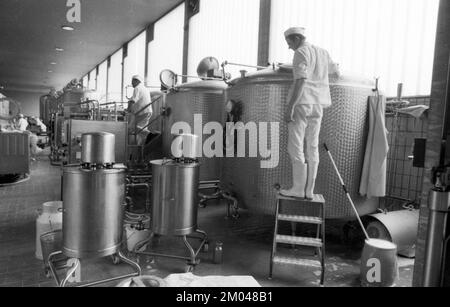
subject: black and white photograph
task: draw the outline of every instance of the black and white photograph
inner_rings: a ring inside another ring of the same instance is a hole
[[[167,288],[158,295],[169,303],[207,304],[222,303],[274,303],[299,295],[298,288],[450,288],[450,0],[0,0],[0,288],[117,288]]]

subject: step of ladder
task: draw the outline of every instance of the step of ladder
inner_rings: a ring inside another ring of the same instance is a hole
[[[302,237],[291,236],[281,235],[277,235],[276,238],[276,242],[279,243],[296,245],[303,246],[317,247],[322,248],[323,244],[321,239]]]
[[[317,194],[315,194],[313,199],[312,200],[308,200],[304,198],[288,197],[284,196],[280,194],[277,194],[277,199],[280,200],[292,201],[299,202],[314,204],[324,204],[325,202],[323,195]]]
[[[321,268],[322,266],[320,261],[314,260],[296,258],[290,257],[276,256],[273,258],[273,262],[278,264],[285,265],[292,265],[301,266],[312,267]]]
[[[298,223],[315,224],[319,225],[323,223],[323,222],[322,218],[309,216],[301,216],[293,215],[279,214],[278,216],[278,220],[283,221],[294,222]]]

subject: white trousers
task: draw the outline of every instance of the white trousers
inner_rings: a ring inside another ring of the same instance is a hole
[[[293,115],[293,121],[288,124],[288,130],[289,134],[288,139],[288,152],[293,162],[300,162],[305,163],[304,144],[306,140],[306,161],[319,163],[319,137],[322,119],[323,117],[323,106],[319,105],[304,105],[298,104],[294,106]]]

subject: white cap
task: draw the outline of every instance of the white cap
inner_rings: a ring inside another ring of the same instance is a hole
[[[135,75],[131,78],[139,81],[142,83],[143,83],[143,78],[139,75]]]
[[[291,35],[296,34],[297,34],[305,36],[305,31],[307,30],[303,27],[292,27],[287,30],[286,30],[284,34],[286,38],[287,37]]]

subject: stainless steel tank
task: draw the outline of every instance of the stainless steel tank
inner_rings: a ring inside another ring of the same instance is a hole
[[[39,112],[40,116],[39,116],[43,123],[48,126],[50,121],[50,112],[49,107],[50,107],[49,103],[50,101],[49,100],[50,96],[48,95],[42,95],[44,96],[40,96],[40,103]]]
[[[63,173],[63,253],[67,256],[73,258],[92,258],[103,257],[114,254],[118,251],[122,242],[124,206],[125,200],[125,170],[112,168],[107,165],[115,162],[115,135],[107,133],[84,133],[82,137],[82,159],[83,167],[65,167]],[[89,166],[88,164],[96,164],[95,168]],[[97,168],[102,164],[105,168]]]
[[[182,236],[190,234],[197,230],[198,193],[199,167],[199,163],[181,163],[171,160],[156,160],[151,162],[152,166],[152,230],[157,234]]]
[[[82,135],[82,143],[81,160],[83,163],[96,164],[110,164],[115,163],[115,135],[110,133],[102,132],[96,133],[86,133]]]
[[[174,123],[179,122],[186,122],[191,127],[191,132],[183,132],[195,134],[200,138],[200,142],[201,146],[210,135],[203,135],[202,131],[203,125],[209,122],[216,122],[223,123],[225,119],[223,90],[224,91],[227,85],[221,81],[198,81],[200,82],[187,83],[180,86],[175,90],[166,95],[166,108],[170,108],[169,115],[165,117],[163,127],[163,152],[166,157],[171,157],[171,145],[174,137],[171,133],[171,129]],[[200,172],[200,181],[218,180],[220,176],[221,164],[220,158],[199,158],[200,162],[202,166]],[[200,127],[201,131],[194,131],[194,114],[202,114],[202,122],[196,122],[197,127]]]
[[[226,99],[241,102],[242,110],[242,122],[246,123],[251,122],[279,122],[280,137],[279,142],[279,163],[277,167],[270,169],[261,169],[260,164],[261,158],[224,158],[222,184],[232,191],[236,192],[242,206],[256,213],[269,214],[274,214],[275,202],[274,184],[279,183],[284,187],[290,187],[292,184],[290,159],[287,152],[287,145],[288,133],[285,117],[288,91],[292,83],[292,71],[288,69],[269,69],[253,73],[244,78],[234,80],[226,92]],[[320,137],[320,143],[326,142],[332,151],[338,166],[361,215],[365,215],[375,211],[378,205],[378,198],[368,200],[358,194],[368,130],[368,98],[372,93],[373,85],[371,81],[343,76],[338,80],[330,80],[331,93],[333,105],[325,110]],[[320,155],[321,160],[316,185],[315,193],[323,194],[326,200],[326,212],[327,218],[353,218],[353,213],[331,164],[325,153],[322,149]]]
[[[114,254],[119,250],[122,240],[125,191],[125,171],[117,169],[84,169],[77,167],[65,167],[63,173],[63,252],[67,257],[76,258],[90,258],[105,257]]]

